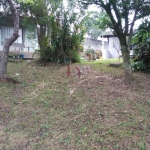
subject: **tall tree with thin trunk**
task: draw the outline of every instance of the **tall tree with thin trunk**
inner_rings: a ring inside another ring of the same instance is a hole
[[[13,43],[19,36],[18,34],[19,28],[19,16],[17,10],[15,6],[15,3],[11,0],[6,0],[5,2],[6,6],[8,3],[8,8],[9,8],[13,19],[14,27],[12,36],[10,38],[6,39],[5,40],[2,53],[0,60],[1,58],[0,65],[0,76],[1,78],[5,78],[7,73],[7,65],[8,59],[9,49],[10,47]]]
[[[92,4],[94,4],[98,6],[101,10],[106,12],[109,17],[111,22],[113,26],[112,27],[116,34],[119,39],[121,46],[121,50],[123,58],[124,72],[124,78],[126,83],[130,81],[132,78],[132,70],[130,60],[130,50],[131,40],[133,33],[133,28],[136,20],[137,20],[143,17],[150,15],[150,9],[149,0],[78,0],[84,6],[88,6]]]
[[[32,27],[34,26],[37,31],[37,36],[39,47],[40,49],[44,49],[50,42],[49,43],[50,39],[51,30],[50,23],[53,16],[54,19],[57,18],[58,12],[62,12],[61,11],[62,0],[33,0],[35,1],[29,0],[30,1],[22,0],[18,0],[22,7],[22,11],[24,12],[24,25],[28,27],[31,25]],[[35,32],[35,29],[34,31],[31,32]]]

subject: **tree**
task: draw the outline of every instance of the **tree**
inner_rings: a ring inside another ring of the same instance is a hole
[[[52,46],[56,43],[58,36],[57,38],[57,33],[59,29],[60,23],[60,17],[62,2],[62,0],[27,0],[29,1],[23,0],[19,0],[19,2],[21,6],[23,15],[24,15],[24,19],[23,22],[24,26],[30,30],[30,36],[32,39],[37,33],[37,37],[39,46],[39,53],[41,58],[47,60],[51,59],[50,56],[51,54],[56,55],[52,52],[54,52],[54,46]],[[34,34],[31,35],[31,32],[32,33]]]
[[[34,2],[30,1],[27,3],[22,0],[21,5],[23,9],[25,17],[24,21],[24,25],[28,28],[31,25],[35,27],[37,29],[38,39],[39,48],[38,53],[39,53],[42,60],[46,61],[65,62],[65,57],[72,57],[77,56],[78,58],[78,53],[81,48],[80,46],[83,39],[82,19],[78,19],[81,18],[79,14],[74,12],[73,6],[70,4],[67,9],[64,9],[63,5],[62,0],[35,0]],[[74,61],[75,61],[80,59],[74,59]]]
[[[87,14],[84,19],[84,24],[86,32],[86,33],[91,34],[91,35],[93,39],[97,39],[100,34],[102,34],[106,33],[105,30],[107,29],[109,20],[108,15],[107,17],[106,13],[100,13],[96,11],[88,11]]]
[[[27,0],[19,0],[19,2],[21,5],[23,14],[25,18],[24,20],[24,24],[27,28],[31,28],[33,29],[32,32],[35,31],[37,33],[38,41],[38,42],[40,49],[43,49],[47,43],[45,42],[48,42],[49,35],[50,31],[49,24],[51,18],[50,17],[50,16],[55,14],[53,13],[57,11],[56,10],[60,8],[61,2],[61,0],[55,0],[57,1],[51,0],[33,0],[35,1],[30,0],[26,1]],[[33,26],[36,30],[36,31],[32,28]]]
[[[19,37],[18,33],[19,29],[19,16],[17,10],[15,6],[15,3],[11,0],[5,0],[7,1],[3,0],[5,1],[0,1],[0,4],[3,4],[7,9],[5,10],[9,10],[9,8],[12,15],[14,26],[13,33],[11,37],[7,39],[5,39],[3,50],[1,57],[0,66],[0,76],[1,78],[5,78],[7,73],[7,67],[8,57],[9,49],[13,42]]]
[[[82,5],[87,6],[94,4],[100,7],[101,10],[102,8],[102,11],[105,11],[109,17],[112,24],[112,28],[115,32],[119,39],[121,46],[121,50],[123,58],[124,74],[124,76],[125,82],[129,82],[132,78],[132,70],[130,60],[130,50],[131,40],[133,33],[133,28],[136,20],[149,15],[150,13],[150,9],[149,0],[82,0],[78,0]],[[128,41],[127,39],[128,36]]]

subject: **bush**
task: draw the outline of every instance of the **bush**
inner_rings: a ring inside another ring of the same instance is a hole
[[[73,50],[69,52],[69,55],[72,63],[74,63],[79,62],[77,63],[81,62],[80,56],[79,53],[80,52],[74,51]]]
[[[55,12],[50,12],[47,14],[45,14],[49,16],[44,16],[43,20],[42,17],[35,21],[39,26],[38,29],[39,32],[38,37],[39,50],[37,52],[39,55],[41,60],[44,61],[48,61],[60,63],[64,64],[69,63],[70,56],[71,56],[72,62],[80,62],[80,57],[78,53],[79,51],[83,50],[82,41],[83,43],[85,31],[81,17],[81,14],[76,13],[72,10],[72,6],[70,4],[70,9],[69,6],[67,10],[66,10],[60,5],[54,6],[56,7],[53,11]],[[30,23],[30,19],[27,19],[25,25],[31,24]]]
[[[92,49],[88,49],[86,52],[87,57],[90,53],[92,54],[95,54],[95,51]]]
[[[53,48],[49,46],[43,48],[35,51],[37,52],[35,53],[39,54],[41,60],[55,62],[53,61],[57,61],[55,57],[54,56],[53,52]]]
[[[145,71],[150,72],[150,41],[147,42],[145,39],[145,42],[142,44],[140,48],[138,48],[134,49],[133,57],[132,60],[132,64],[133,70],[140,71]]]

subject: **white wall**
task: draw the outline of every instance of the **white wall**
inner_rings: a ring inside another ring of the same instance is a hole
[[[34,52],[36,48],[37,50],[38,48],[38,46],[37,39],[29,39],[28,36],[29,32],[27,31],[29,30],[23,29],[23,33],[21,28],[20,30],[19,28],[19,33],[20,37],[16,40],[17,42],[18,43],[23,44],[22,41],[23,43],[23,39],[24,37],[24,45],[23,45],[20,47],[16,46],[18,45],[13,45],[10,47],[10,51],[26,52]],[[1,38],[2,34],[1,30],[2,30],[0,27],[0,50],[3,50],[3,45],[1,44],[2,36]],[[23,35],[24,34],[26,35]]]
[[[120,51],[120,43],[118,38],[116,37],[113,37],[109,38],[109,51],[112,59],[113,58],[118,58],[119,56],[117,51]]]
[[[110,56],[109,48],[109,44],[107,40],[107,38],[101,38],[102,42],[102,58],[104,59],[108,59],[112,56]]]
[[[84,52],[85,52],[87,51],[85,50],[92,49],[95,51],[100,50],[101,52],[102,42],[101,41],[88,38],[85,38],[84,42],[83,43]]]
[[[24,34],[25,32],[25,42],[24,40],[25,48],[22,50],[29,52],[27,51],[32,52],[33,52],[37,49],[38,49],[37,35],[34,36],[37,38],[33,39],[35,38],[28,38],[30,33],[29,32],[26,28]]]
[[[84,51],[85,53],[86,51],[86,50],[90,48],[91,49],[96,50],[94,51],[98,50],[102,51],[102,55],[103,59],[116,58],[120,57],[119,56],[118,51],[120,51],[120,43],[118,38],[116,37],[110,37],[108,41],[108,38],[98,37],[97,40],[91,39],[90,34],[88,37],[86,34],[85,39],[83,43]]]

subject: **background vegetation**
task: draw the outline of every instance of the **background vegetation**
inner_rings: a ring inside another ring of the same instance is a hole
[[[143,21],[143,22],[136,31],[135,30],[134,36],[132,40],[133,40],[133,45],[132,47],[134,52],[132,60],[132,66],[134,70],[139,71],[143,71],[150,72],[150,23],[147,19]]]
[[[73,7],[71,4],[65,9],[62,1],[55,1],[43,0],[45,1],[36,0],[35,2],[31,3],[21,3],[23,8],[24,12],[30,12],[31,16],[29,16],[25,15],[24,24],[27,28],[32,29],[31,26],[33,26],[37,28],[38,37],[38,41],[40,48],[37,52],[42,60],[47,61],[62,63],[67,63],[68,59],[71,59],[72,62],[78,62],[80,61],[79,56],[79,52],[83,49],[81,44],[83,40],[84,31],[82,19],[82,14],[80,13],[76,13]],[[30,37],[33,38],[33,36]]]

